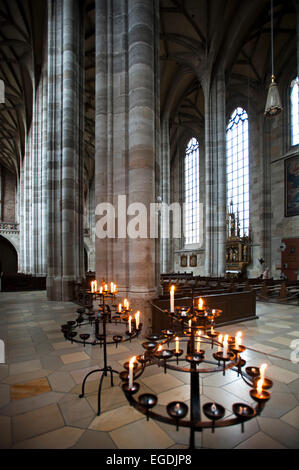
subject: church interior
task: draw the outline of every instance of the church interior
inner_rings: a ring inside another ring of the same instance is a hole
[[[299,0],[0,0],[0,449],[160,449],[164,451],[206,449],[299,449]]]

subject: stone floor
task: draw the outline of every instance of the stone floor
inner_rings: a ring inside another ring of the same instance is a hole
[[[103,354],[101,348],[72,344],[65,340],[60,331],[61,324],[74,318],[77,306],[71,303],[47,302],[44,292],[28,292],[24,293],[0,293],[0,338],[5,341],[6,353],[6,364],[0,364],[0,448],[27,449],[157,449],[188,448],[189,431],[182,428],[177,432],[174,426],[146,420],[144,416],[128,405],[116,375],[114,388],[105,378],[102,395],[102,415],[97,417],[97,400],[98,374],[93,374],[87,382],[85,398],[79,399],[82,380],[88,372],[103,365]],[[247,350],[243,355],[248,365],[259,366],[265,361],[268,365],[266,376],[273,379],[272,397],[261,416],[246,423],[243,434],[239,425],[228,428],[217,429],[214,434],[208,429],[196,434],[196,446],[211,449],[299,449],[299,364],[291,361],[291,354],[296,352],[291,347],[291,342],[297,339],[299,344],[299,308],[292,306],[257,303],[257,312],[259,319],[218,329],[232,335],[242,329]],[[147,369],[139,381],[141,385],[139,393],[152,392],[158,395],[158,410],[165,414],[165,405],[176,398],[189,404],[189,374],[171,371],[164,375],[162,368],[152,366]],[[221,373],[208,374],[200,378],[202,402],[217,401],[226,408],[226,416],[232,415],[231,406],[236,400],[252,404],[248,386],[232,371],[228,371],[224,377]],[[123,370],[122,366],[130,357],[143,351],[140,340],[135,340],[130,343],[108,347],[109,364],[116,370]]]

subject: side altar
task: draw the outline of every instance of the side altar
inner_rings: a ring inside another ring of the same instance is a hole
[[[242,277],[246,275],[247,266],[251,261],[251,243],[250,234],[246,235],[245,230],[241,237],[239,214],[239,212],[234,212],[232,200],[226,216],[226,256],[226,275],[233,277]]]

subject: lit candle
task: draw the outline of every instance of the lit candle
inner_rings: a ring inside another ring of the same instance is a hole
[[[129,310],[129,303],[127,299],[124,299],[124,306],[125,310]]]
[[[94,293],[94,281],[91,281],[91,292]]]
[[[202,298],[200,298],[198,302],[198,309],[201,310],[203,309],[203,303],[204,303]]]
[[[261,379],[257,381],[257,386],[256,388],[258,395],[261,395],[263,391],[262,387],[263,383],[263,379]]]
[[[104,287],[105,292],[109,291],[108,290],[108,287],[106,283]]]
[[[212,324],[211,327],[211,334],[214,334],[214,328]]]
[[[218,337],[218,341],[219,343],[223,343],[222,342],[223,335],[221,333]],[[218,346],[218,352],[222,351],[221,350],[221,344]]]
[[[139,327],[139,323],[140,313],[138,310],[137,313],[135,315],[136,329],[140,328]]]
[[[260,370],[260,379],[262,382],[260,383],[263,383],[265,375],[265,369],[267,368],[267,364],[265,363],[261,365]]]
[[[115,283],[111,282],[111,285],[110,290],[112,294],[114,291],[114,284]]]
[[[136,359],[136,356],[135,356],[131,358],[129,362],[129,389],[132,389],[133,387],[133,375],[134,363]]]
[[[119,303],[118,308],[118,312],[121,313],[122,311],[122,305],[123,304]]]
[[[200,347],[201,333],[202,333],[200,329],[198,332],[198,334],[196,340],[196,352],[199,352],[200,351]]]
[[[190,319],[189,322],[189,332],[191,332],[192,323],[192,319]]]
[[[240,346],[242,338],[242,332],[240,331],[236,334],[235,339],[235,344],[237,348]]]
[[[228,339],[229,335],[225,335],[224,337],[223,346],[224,346],[223,353],[223,357],[227,357],[228,347]]]
[[[175,338],[176,344],[176,353],[179,353],[179,337],[177,337]]]
[[[174,295],[175,287],[173,284],[170,289],[170,312],[174,312],[175,311],[174,308]]]
[[[132,331],[131,323],[132,319],[131,314],[129,317],[129,333],[133,332]]]
[[[103,287],[101,286],[100,290],[100,294],[104,293],[103,292]]]

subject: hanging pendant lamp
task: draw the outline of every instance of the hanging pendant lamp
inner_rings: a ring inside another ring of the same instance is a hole
[[[273,41],[273,0],[271,0],[271,50],[272,72],[271,83],[269,87],[267,99],[265,109],[264,115],[268,117],[275,116],[281,112],[282,108],[278,87],[275,81],[274,70],[274,64]]]

